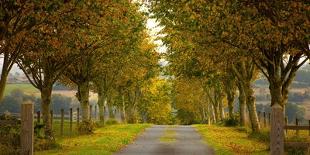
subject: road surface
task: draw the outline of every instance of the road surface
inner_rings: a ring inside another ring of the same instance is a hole
[[[114,155],[213,155],[214,153],[213,149],[208,146],[202,139],[201,137],[192,126],[176,126],[160,125],[156,125],[147,129],[143,134],[138,137],[134,143],[129,145]]]

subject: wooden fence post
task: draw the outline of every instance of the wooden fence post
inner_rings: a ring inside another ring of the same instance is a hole
[[[92,118],[92,105],[90,105],[90,109],[88,110],[90,110],[89,115],[91,121]]]
[[[73,117],[72,113],[73,114],[72,108],[70,108],[70,134],[72,134],[72,122],[73,118],[71,117]]]
[[[271,121],[270,140],[270,154],[273,155],[284,155],[284,118],[283,109],[279,104],[275,104],[272,106],[271,117]]]
[[[64,122],[64,109],[61,109],[61,118],[60,131],[60,135],[63,136]]]
[[[33,151],[34,133],[34,126],[33,122],[34,116],[34,108],[32,103],[31,102],[27,102],[22,104],[21,105],[21,154],[24,155],[33,155]]]
[[[299,125],[299,121],[297,117],[296,118],[296,123],[295,121],[297,127]],[[299,136],[299,131],[300,130],[296,129],[296,136]]]
[[[37,123],[40,123],[40,119],[41,115],[40,117],[40,111],[37,111]]]
[[[79,127],[79,122],[80,116],[79,118],[80,113],[79,115],[80,112],[78,107],[77,109],[77,127]]]
[[[51,129],[53,129],[53,110],[50,110],[51,120]]]

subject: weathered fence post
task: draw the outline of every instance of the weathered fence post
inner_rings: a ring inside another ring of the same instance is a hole
[[[50,110],[51,120],[51,129],[53,129],[53,110]]]
[[[72,122],[73,118],[71,117],[73,117],[72,113],[73,114],[72,108],[70,108],[70,134],[72,134]]]
[[[77,127],[79,127],[79,119],[80,119],[79,117],[80,113],[79,115],[80,111],[79,113],[79,108],[77,108]]]
[[[92,118],[92,105],[90,105],[90,109],[88,110],[90,110],[89,115],[91,121]]]
[[[297,127],[299,125],[299,121],[297,117],[296,118],[296,123],[295,121]],[[296,136],[299,136],[299,131],[300,130],[296,129]]]
[[[40,119],[41,115],[40,117],[40,111],[37,111],[37,123],[40,123]]]
[[[24,155],[33,155],[33,151],[34,133],[34,127],[33,122],[34,116],[34,108],[32,103],[28,102],[21,104],[21,154]]]
[[[283,109],[279,104],[275,104],[272,106],[271,117],[271,122],[270,141],[270,154],[273,155],[284,155],[284,120]]]
[[[64,109],[61,109],[61,118],[60,131],[60,135],[63,136],[64,122]]]

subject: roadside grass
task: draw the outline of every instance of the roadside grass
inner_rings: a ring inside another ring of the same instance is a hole
[[[268,131],[263,129],[262,133],[250,134],[245,128],[231,127],[227,127],[215,125],[193,125],[197,130],[203,137],[206,142],[212,147],[213,147],[217,155],[223,155],[248,154],[261,155],[265,155],[269,154],[268,147],[269,149],[268,138]]]
[[[76,132],[70,137],[70,132],[65,132],[67,130],[64,130],[64,137],[59,137],[60,129],[56,123],[54,123],[54,129],[57,143],[61,146],[52,150],[42,151],[34,153],[37,155],[98,155],[96,154],[105,155],[109,155],[119,150],[133,141],[139,133],[141,133],[145,128],[152,126],[149,124],[129,124],[109,125],[95,130],[94,134],[88,135],[77,135],[76,129],[72,130]],[[66,122],[64,126],[67,126],[68,131],[69,131],[69,123]]]
[[[166,129],[162,137],[160,137],[160,142],[171,143],[175,142],[176,140],[176,131],[172,129],[175,127],[170,127]]]
[[[17,84],[6,84],[5,90],[4,92],[4,96],[6,96],[10,94],[13,90],[17,89],[21,90],[26,93],[29,94],[36,94],[40,92],[34,87],[30,84],[26,84],[22,83],[23,84],[19,84],[15,83]]]

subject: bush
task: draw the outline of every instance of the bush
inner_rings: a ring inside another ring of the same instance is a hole
[[[293,147],[285,146],[285,151],[286,151],[288,155],[307,155],[308,148],[306,147],[301,146],[299,147]],[[308,140],[304,137],[294,136],[290,138],[289,137],[288,141],[295,142],[305,142]]]
[[[57,145],[56,141],[43,138],[35,137],[34,144],[34,150],[36,151],[40,151],[52,149],[59,147],[59,145]]]
[[[224,122],[224,126],[230,127],[233,126],[237,126],[238,124],[238,120],[236,119],[225,119]]]
[[[93,121],[89,120],[87,121],[83,121],[79,124],[78,129],[79,134],[92,134],[94,130],[96,125],[95,124]]]
[[[308,148],[306,147],[286,147],[285,150],[286,151],[288,155],[307,155]]]
[[[107,125],[111,125],[118,124],[118,121],[115,119],[111,119],[107,120],[105,124]]]
[[[0,152],[6,152],[3,154],[18,154],[18,153],[20,149],[20,122],[17,118],[12,116],[8,114],[5,114],[0,116],[0,120],[4,120],[16,122],[16,124],[15,125],[11,125],[9,124],[0,126],[0,138],[1,136],[0,145]]]

